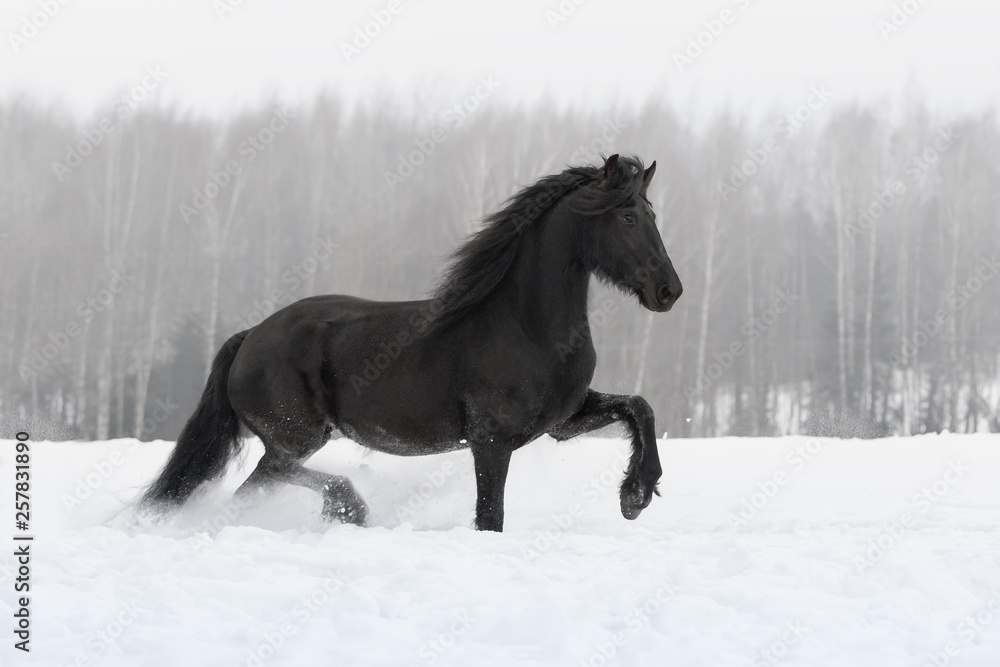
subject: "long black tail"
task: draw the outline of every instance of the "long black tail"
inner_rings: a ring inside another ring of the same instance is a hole
[[[231,337],[222,347],[215,359],[198,407],[185,425],[165,466],[159,476],[142,497],[141,504],[148,507],[163,508],[181,505],[203,482],[219,477],[225,470],[230,459],[237,454],[241,446],[239,435],[240,422],[230,402],[227,389],[229,373],[239,348],[250,331],[246,330]]]

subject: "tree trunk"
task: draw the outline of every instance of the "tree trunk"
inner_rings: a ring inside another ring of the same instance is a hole
[[[92,320],[86,320],[83,325],[81,339],[81,349],[75,384],[75,394],[74,423],[81,436],[87,431],[86,415],[87,405],[87,387],[86,383],[90,341],[90,333]]]
[[[682,309],[679,343],[676,348],[674,377],[679,388],[683,382],[686,354],[686,336],[691,309],[686,307]],[[674,411],[678,423],[681,427],[682,436],[687,438],[690,434],[690,407],[687,402],[687,398],[683,390],[678,389],[675,393],[676,399],[676,407]]]
[[[868,285],[865,310],[863,354],[863,388],[861,408],[866,411],[869,417],[874,419],[873,365],[872,354],[872,337],[875,285],[875,276],[878,223],[877,219],[871,226],[869,233],[868,264],[867,279]]]
[[[714,213],[709,216],[709,223],[707,233],[705,257],[705,265],[703,277],[704,285],[700,307],[698,348],[697,349],[695,375],[696,381],[704,375],[707,349],[711,299],[713,295],[714,275],[714,258],[716,246],[716,231],[720,215],[720,209],[716,206]],[[708,434],[708,429],[706,407],[709,396],[709,392],[707,388],[700,393],[702,405],[702,413],[701,426],[703,434]]]
[[[842,219],[839,215],[835,215],[834,221],[837,238],[837,266],[836,289],[838,352],[839,414],[843,415],[847,408],[847,366],[848,362],[847,347],[847,300],[846,296],[847,252],[847,243],[846,234],[840,224]]]
[[[209,300],[205,339],[204,376],[206,382],[210,373],[212,362],[217,350],[216,340],[218,333],[218,318],[220,298],[220,286],[222,266],[222,256],[235,220],[235,215],[246,181],[247,170],[243,170],[233,181],[232,186],[233,190],[225,219],[220,221],[214,209],[207,211],[210,230],[212,237],[210,259],[212,263],[209,287]]]
[[[922,226],[918,225],[915,235],[913,264],[915,268],[913,272],[913,286],[911,300],[909,332],[916,332],[919,319],[920,307],[921,279],[924,272],[920,270],[921,264],[921,256]],[[910,371],[910,393],[912,404],[912,413],[916,432],[923,432],[921,427],[923,422],[921,405],[922,387],[922,375],[920,367],[920,348],[913,345],[912,358],[909,363]]]
[[[156,342],[159,331],[159,319],[161,308],[163,277],[166,259],[161,256],[157,258],[156,272],[150,295],[150,309],[147,334],[142,348],[137,356],[136,380],[133,437],[140,439],[144,434],[145,413]],[[173,200],[177,158],[176,151],[173,156],[166,191],[166,200],[160,222],[159,234],[156,247],[161,249],[166,247],[171,208],[169,202]]]
[[[751,420],[751,434],[757,436],[760,432],[760,426],[758,412],[760,408],[760,402],[758,396],[758,383],[755,341],[747,341],[747,360],[749,376],[749,401]],[[754,294],[753,265],[749,229],[745,234],[745,262],[747,322],[754,321]]]
[[[907,436],[912,435],[913,423],[913,413],[910,377],[910,361],[906,359],[906,342],[909,326],[909,308],[908,304],[909,292],[909,240],[905,238],[902,244],[897,273],[897,284],[899,309],[899,333],[900,341],[899,354],[900,362],[898,370],[899,374],[899,386],[902,435]]]

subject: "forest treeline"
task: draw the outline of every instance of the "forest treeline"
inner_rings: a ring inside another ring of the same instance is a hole
[[[614,290],[595,286],[593,334],[599,357],[595,388],[616,392],[641,392],[656,410],[658,431],[676,436],[814,434],[867,437],[940,431],[1000,431],[1000,159],[1000,129],[993,110],[942,119],[920,104],[838,104],[808,90],[801,105],[754,121],[733,110],[698,119],[665,102],[605,113],[561,110],[548,104],[513,109],[493,102],[486,83],[433,114],[414,113],[397,102],[348,106],[332,95],[294,109],[267,104],[223,120],[194,117],[172,109],[124,108],[80,122],[23,99],[0,103],[0,407],[5,429],[32,427],[34,437],[174,439],[199,398],[210,360],[225,339],[294,300],[314,294],[343,293],[388,300],[423,298],[434,288],[450,251],[508,196],[545,175],[619,151],[659,165],[650,194],[668,251],[684,284],[684,295],[671,313],[654,315]]]

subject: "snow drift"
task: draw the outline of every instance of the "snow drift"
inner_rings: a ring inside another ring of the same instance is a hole
[[[32,653],[13,651],[11,630],[5,630],[3,665],[593,665],[846,665],[954,665],[992,667],[1000,663],[1000,437],[943,435],[869,441],[841,441],[804,438],[661,440],[662,493],[635,523],[620,517],[617,492],[629,445],[623,440],[591,438],[558,444],[546,438],[514,453],[507,488],[505,533],[491,535],[470,530],[476,495],[469,452],[405,459],[367,452],[346,441],[331,442],[309,465],[349,476],[372,508],[368,528],[322,523],[321,499],[305,489],[286,488],[250,508],[229,497],[263,449],[251,440],[246,460],[167,522],[141,521],[126,508],[161,467],[173,443],[124,440],[83,443],[33,443]],[[0,611],[11,620],[17,571],[10,547],[0,557]],[[0,492],[6,517],[13,518],[12,441],[0,448]]]

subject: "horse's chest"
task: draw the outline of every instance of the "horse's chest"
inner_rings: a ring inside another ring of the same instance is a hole
[[[547,431],[553,425],[564,421],[579,409],[587,393],[596,365],[596,354],[588,335],[576,337],[569,335],[553,341],[530,341],[509,337],[503,340],[498,347],[489,348],[469,359],[474,371],[474,380],[468,383],[463,402],[468,405],[469,427],[500,433],[515,440],[529,440]]]
[[[586,338],[575,347],[557,348],[557,355],[558,363],[554,365],[555,382],[564,384],[564,390],[570,390],[581,385],[585,388],[589,386],[596,368],[596,352],[589,338]]]
[[[560,423],[576,412],[582,403],[589,389],[596,365],[596,355],[591,345],[587,342],[569,354],[559,355],[546,366],[542,365],[536,367],[540,372],[527,403],[534,407],[531,421],[539,425],[543,431],[555,423]]]

